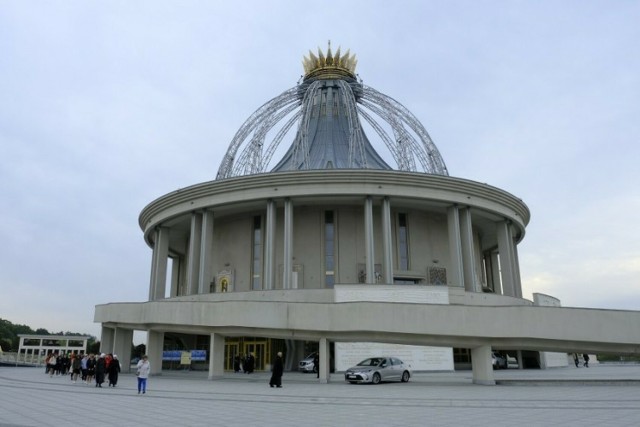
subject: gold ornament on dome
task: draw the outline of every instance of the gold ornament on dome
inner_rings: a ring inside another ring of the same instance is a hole
[[[332,53],[330,40],[329,42],[326,56],[318,46],[318,56],[309,50],[309,55],[303,58],[304,76],[305,80],[312,78],[325,79],[331,79],[348,77],[355,78],[355,70],[357,62],[355,54],[350,54],[349,49],[342,55],[339,47],[335,53]]]

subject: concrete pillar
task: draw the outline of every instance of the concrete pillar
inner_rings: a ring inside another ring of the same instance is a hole
[[[182,266],[180,257],[174,257],[171,259],[172,263],[171,275],[170,290],[170,297],[174,297],[178,296],[178,287],[180,279]]]
[[[165,298],[166,281],[168,258],[169,236],[169,229],[165,227],[158,227],[155,231],[155,237],[152,258],[152,262],[150,286],[149,299],[151,301]]]
[[[513,254],[513,242],[510,225],[509,221],[503,221],[497,224],[497,236],[500,260],[501,279],[504,295],[512,296],[516,296],[515,287],[514,265]]]
[[[224,370],[224,361],[225,339],[223,335],[212,333],[210,336],[209,363],[209,370],[208,379],[212,380],[213,379],[222,377]]]
[[[365,246],[366,266],[365,270],[366,276],[365,283],[371,284],[375,284],[375,270],[374,247],[373,217],[373,202],[371,196],[367,196],[364,207],[365,218],[364,219]]]
[[[459,211],[457,206],[451,206],[447,209],[448,227],[448,240],[450,251],[450,264],[448,274],[448,280],[451,286],[456,286],[460,287],[464,286],[463,257],[462,259],[461,237],[459,215]]]
[[[384,197],[382,205],[382,222],[383,227],[382,231],[383,239],[384,256],[383,261],[384,283],[389,284],[393,284],[393,273],[392,240],[391,217],[389,197]]]
[[[522,289],[520,272],[519,265],[519,261],[517,247],[516,243],[514,238],[512,247],[513,261],[514,288],[515,292],[515,296],[522,299]]]
[[[478,292],[480,291],[475,272],[476,262],[475,256],[472,225],[470,208],[464,208],[459,211],[460,221],[461,250],[462,254],[463,276],[465,291],[470,292]]]
[[[118,356],[118,360],[120,361],[121,371],[126,373],[130,372],[131,358],[131,351],[133,340],[133,329],[115,328],[114,341],[111,353]]]
[[[293,207],[292,202],[288,197],[284,203],[284,248],[283,271],[283,289],[291,289],[292,285],[292,274],[293,266],[292,262],[293,252]]]
[[[164,338],[164,332],[159,332],[151,330],[147,330],[147,353],[151,367],[151,375],[161,375],[162,371],[162,361]]]
[[[275,288],[275,247],[276,215],[276,202],[268,199],[266,212],[265,227],[264,269],[264,289],[271,290]]]
[[[200,255],[198,281],[199,279],[198,292],[199,294],[210,293],[210,285],[213,280],[214,274],[212,261],[214,249],[213,243],[214,223],[214,212],[209,210],[205,210],[202,215],[202,227]]]
[[[193,295],[198,293],[201,252],[202,224],[202,214],[194,211],[191,218],[191,226],[188,250],[187,283],[187,295]]]
[[[521,350],[517,350],[516,353],[517,360],[519,369],[524,369],[523,359]]]
[[[101,329],[100,346],[100,352],[105,353],[112,353],[115,339],[115,328],[107,327],[103,325]]]
[[[330,348],[329,341],[325,338],[321,338],[319,342],[319,382],[325,384],[329,382],[330,378]]]
[[[491,346],[487,345],[471,349],[472,373],[473,383],[483,385],[495,385],[491,354]]]
[[[491,268],[492,280],[494,287],[494,293],[503,295],[504,294],[501,282],[501,276],[500,272],[498,256],[498,252],[492,252],[490,256],[491,264]]]

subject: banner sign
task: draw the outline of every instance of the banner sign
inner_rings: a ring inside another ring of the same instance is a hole
[[[173,350],[169,351],[163,351],[162,361],[172,361],[179,362],[183,360],[183,351],[179,350]],[[196,362],[206,361],[207,350],[191,350],[186,353],[190,353],[191,361]]]

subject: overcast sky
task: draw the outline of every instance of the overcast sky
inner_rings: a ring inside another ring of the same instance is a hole
[[[640,2],[631,1],[258,1],[0,1],[0,318],[53,332],[69,331],[100,335],[100,326],[93,323],[94,305],[112,302],[147,300],[152,253],[137,223],[140,210],[155,198],[179,188],[214,179],[223,154],[237,129],[260,105],[296,84],[303,72],[301,61],[309,49],[326,48],[327,40],[358,55],[357,71],[364,83],[398,100],[419,118],[439,148],[451,175],[497,186],[524,200],[533,214],[524,241],[518,246],[524,297],[540,292],[559,298],[564,306],[640,310],[640,42]]]

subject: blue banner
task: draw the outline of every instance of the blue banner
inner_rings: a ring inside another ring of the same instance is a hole
[[[169,351],[163,351],[162,361],[175,361],[180,362],[183,351],[179,350],[173,350]],[[207,350],[191,350],[191,361],[193,362],[206,361]]]

